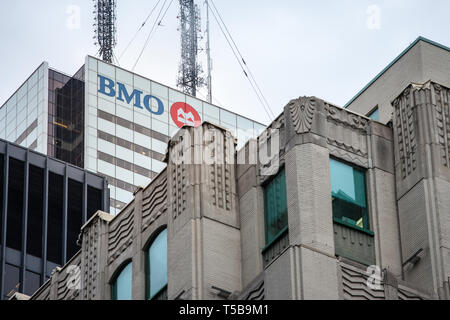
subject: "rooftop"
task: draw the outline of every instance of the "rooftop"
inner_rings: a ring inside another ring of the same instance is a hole
[[[420,36],[412,43],[398,56],[390,63],[377,75],[360,91],[343,107],[347,108],[363,93],[375,82],[384,74],[396,63],[404,56],[415,46],[421,41],[430,44],[447,51],[450,52],[450,48],[445,46],[441,44],[428,39],[421,36]]]

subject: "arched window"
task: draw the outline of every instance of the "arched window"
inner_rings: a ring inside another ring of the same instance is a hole
[[[147,299],[156,299],[163,300],[167,299],[167,229],[165,229],[154,239],[148,250],[147,255]]]
[[[132,300],[132,264],[131,262],[126,265],[115,279],[112,286],[112,300]]]

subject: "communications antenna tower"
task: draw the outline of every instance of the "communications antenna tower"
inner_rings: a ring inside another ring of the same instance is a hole
[[[95,34],[94,38],[96,41],[95,45],[99,45],[99,50],[98,54],[103,60],[107,62],[112,63],[114,58],[114,48],[117,42],[116,35],[116,0],[93,0],[94,4],[94,20]]]
[[[201,23],[200,12],[198,6],[194,4],[194,0],[179,0],[180,4],[180,14],[178,18],[180,19],[181,45],[181,61],[179,71],[179,75],[177,83],[178,87],[185,93],[195,97],[197,90],[204,85],[204,79],[202,75],[203,71],[201,66],[198,62],[198,56],[199,50],[198,45],[198,41],[201,36]]]
[[[211,76],[212,70],[211,50],[210,39],[210,33],[209,12],[209,4],[208,0],[205,1],[206,7],[207,16],[206,29],[207,39],[206,43],[207,65],[207,91],[208,89],[207,101],[212,104],[212,74]]]

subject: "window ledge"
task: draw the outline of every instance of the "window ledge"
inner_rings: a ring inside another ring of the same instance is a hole
[[[335,218],[333,218],[334,223],[336,223],[352,229],[357,231],[368,235],[374,237],[374,232],[371,231],[367,229],[361,228],[359,228],[359,227],[343,221],[339,219]]]
[[[163,287],[157,292],[152,296],[151,297],[149,300],[162,300],[160,298],[165,295],[166,296],[167,296],[167,292],[168,286],[167,284]],[[163,300],[167,300],[167,298],[163,299]]]
[[[276,237],[265,246],[262,250],[262,254],[263,254],[271,248],[274,243],[275,243],[281,238],[288,232],[288,227],[285,227]]]

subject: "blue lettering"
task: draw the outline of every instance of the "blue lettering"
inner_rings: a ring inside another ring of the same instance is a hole
[[[115,85],[114,81],[110,79],[100,75],[97,76],[100,78],[100,89],[97,91],[104,94],[110,97],[115,97],[116,92],[115,91],[114,87]],[[109,92],[106,91],[106,88],[110,89],[109,90]],[[105,83],[108,82],[108,84]]]
[[[164,111],[164,105],[162,101],[158,98],[154,96],[150,95],[148,95],[144,97],[144,105],[147,110],[152,113],[156,115],[162,115]],[[155,99],[156,100],[158,105],[158,109],[157,111],[153,111],[151,108],[151,99]]]
[[[144,92],[137,90],[133,90],[132,94],[130,96],[124,84],[117,82],[118,87],[118,91],[119,91],[117,99],[123,102],[124,100],[123,98],[124,96],[126,101],[129,105],[135,96],[136,97],[134,105],[136,107],[143,109],[141,105],[141,94]]]
[[[130,96],[124,84],[117,82],[118,92],[117,100],[130,104],[134,100],[134,106],[143,110],[143,106],[141,104],[141,97],[143,94],[143,92],[135,89]],[[155,115],[162,115],[164,112],[164,105],[162,101],[158,98],[154,96],[150,95],[146,95],[143,100],[144,105],[146,110]],[[98,74],[100,80],[98,92],[106,95],[110,97],[116,97],[115,82],[108,78]],[[157,102],[158,108],[156,111],[152,110],[151,103],[152,98]]]

